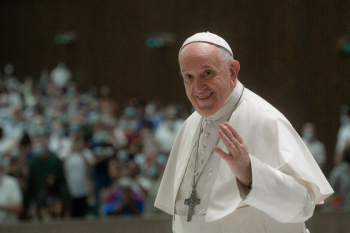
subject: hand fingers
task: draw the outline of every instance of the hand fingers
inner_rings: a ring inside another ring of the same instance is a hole
[[[236,129],[228,122],[225,122],[225,126],[227,126],[227,127],[231,132],[236,139],[237,139],[239,143],[243,143],[243,139]]]
[[[230,156],[219,148],[218,146],[214,146],[214,150],[220,157],[226,161],[228,160]]]
[[[234,136],[231,131],[226,125],[222,124],[220,124],[219,127],[227,137],[230,141],[233,141]]]
[[[232,141],[228,139],[228,137],[221,131],[223,130],[219,130],[218,132],[219,136],[228,150],[228,151],[232,153],[233,152],[237,152],[237,149],[239,145],[239,141],[238,143],[237,139],[233,138]]]
[[[238,140],[232,133],[228,127],[226,125],[220,124],[220,127],[223,132],[226,136],[228,139],[230,144],[231,142],[235,145],[236,149],[240,148],[240,144]]]

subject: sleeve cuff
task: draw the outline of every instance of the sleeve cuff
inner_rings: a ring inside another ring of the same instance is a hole
[[[244,203],[259,209],[263,211],[280,222],[289,222],[297,216],[303,208],[305,204],[307,196],[307,189],[292,177],[280,171],[265,164],[255,157],[250,155],[252,171],[252,176],[253,186],[251,190],[238,181],[237,183]]]

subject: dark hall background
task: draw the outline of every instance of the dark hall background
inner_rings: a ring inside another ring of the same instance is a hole
[[[337,131],[339,127],[339,110],[341,105],[350,102],[349,82],[350,76],[350,57],[340,53],[338,49],[339,38],[350,33],[350,0],[322,0],[266,1],[192,0],[165,1],[159,0],[138,1],[84,0],[2,0],[0,4],[0,67],[11,61],[16,67],[17,76],[23,79],[27,74],[37,79],[42,69],[54,69],[59,58],[64,58],[74,73],[74,77],[81,88],[86,90],[93,85],[108,85],[112,87],[113,97],[122,102],[132,97],[137,97],[145,101],[156,95],[165,102],[176,99],[182,100],[189,105],[180,75],[177,60],[178,50],[185,39],[197,32],[208,31],[215,33],[226,39],[232,48],[236,59],[241,63],[240,80],[248,88],[267,100],[284,114],[299,132],[303,122],[310,121],[316,124],[318,131],[318,138],[326,144],[328,161],[332,161]],[[175,43],[171,46],[159,49],[151,49],[146,46],[147,35],[156,32],[172,32],[176,37]],[[77,35],[77,42],[71,46],[56,45],[53,36],[60,31],[74,31]],[[327,171],[332,167],[330,162]]]

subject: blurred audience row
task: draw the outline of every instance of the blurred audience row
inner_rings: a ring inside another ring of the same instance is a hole
[[[83,217],[87,215],[115,215],[148,214],[158,212],[153,205],[168,156],[177,133],[188,114],[180,103],[175,102],[162,107],[156,98],[144,103],[132,98],[122,107],[110,97],[110,88],[106,86],[99,89],[91,88],[87,93],[79,93],[75,84],[72,80],[70,71],[65,67],[64,63],[60,63],[52,72],[43,71],[36,83],[29,76],[22,82],[15,76],[11,64],[6,65],[4,74],[0,82],[0,223],[12,223],[22,219],[27,219],[46,221],[56,218]]]

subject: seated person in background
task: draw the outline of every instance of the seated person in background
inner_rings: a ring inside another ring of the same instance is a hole
[[[141,214],[143,211],[143,201],[139,194],[138,196],[132,189],[133,181],[130,177],[125,176],[118,179],[118,187],[111,189],[107,195],[106,200],[102,208],[103,212],[108,215],[124,215]]]
[[[326,149],[323,143],[316,138],[316,132],[315,125],[311,123],[306,123],[303,125],[302,132],[302,139],[317,163],[320,167],[322,169],[323,169],[326,162]]]
[[[48,175],[44,190],[40,196],[39,207],[39,217],[45,220],[48,220],[52,218],[61,218],[70,216],[70,212],[68,210],[68,202],[64,198],[64,191],[65,193],[63,182],[59,178],[54,175]]]
[[[350,156],[350,147],[347,147],[344,153],[343,157],[343,161],[333,168],[330,175],[329,182],[332,187],[334,191],[333,197],[329,199],[332,203],[335,211],[346,212],[350,212]]]
[[[4,159],[0,157],[0,224],[5,224],[3,223],[9,224],[18,223],[18,216],[22,209],[22,198],[23,200],[22,194],[19,183],[16,178],[7,175],[2,172],[11,164],[9,159]]]

